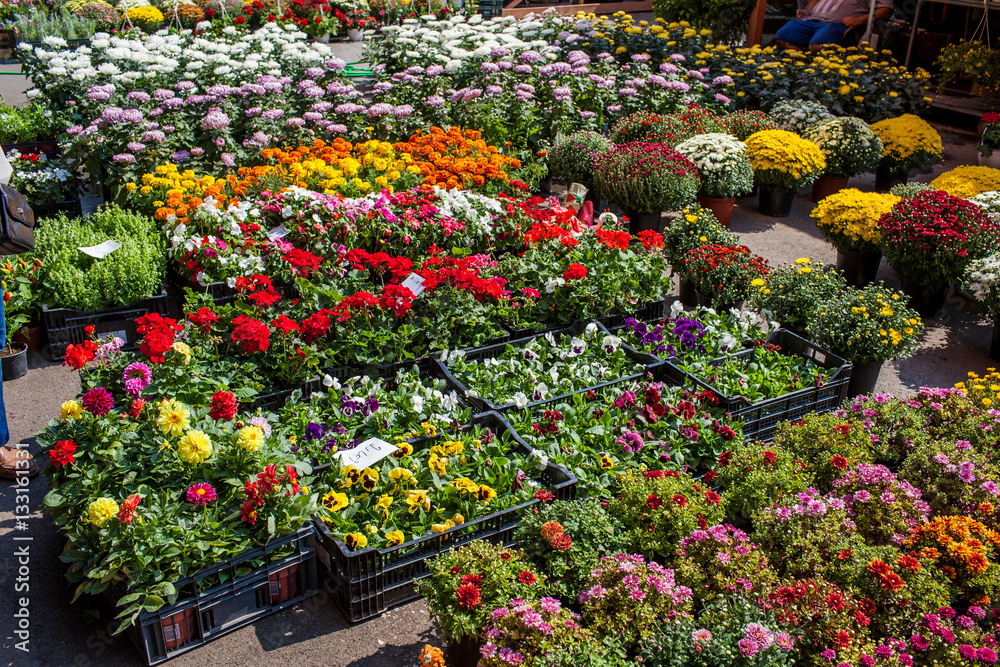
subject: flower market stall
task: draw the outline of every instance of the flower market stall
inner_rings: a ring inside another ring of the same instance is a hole
[[[308,2],[284,6],[216,3],[135,8],[79,46],[55,35],[17,47],[34,86],[28,106],[0,108],[17,186],[39,204],[34,253],[2,264],[8,336],[46,335],[48,355],[81,384],[39,432],[32,453],[43,466],[44,508],[74,597],[113,607],[111,635],[127,634],[147,664],[218,650],[208,644],[288,608],[336,608],[346,621],[372,626],[406,603],[423,598],[447,655],[432,645],[405,661],[449,665],[974,665],[995,662],[996,563],[995,372],[979,373],[951,390],[920,387],[896,396],[874,390],[884,369],[919,352],[926,331],[949,321],[941,303],[959,290],[992,319],[1000,171],[955,163],[929,183],[904,182],[949,155],[937,128],[923,120],[925,73],[906,70],[870,48],[827,48],[815,56],[734,47],[684,23],[579,13],[486,19],[441,8],[422,15]],[[763,254],[742,219],[754,194],[762,228],[793,216],[837,264]],[[372,79],[361,82],[321,38],[364,27]],[[105,204],[83,214],[81,192],[101,194]],[[79,20],[100,21],[103,4],[89,2]],[[275,617],[295,628],[308,621],[288,611]],[[893,282],[876,281],[884,257]]]

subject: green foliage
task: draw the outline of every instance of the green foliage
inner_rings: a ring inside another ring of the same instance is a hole
[[[526,557],[550,577],[550,589],[556,596],[574,600],[582,590],[588,574],[598,565],[601,558],[626,548],[627,542],[620,522],[605,511],[596,499],[569,502],[559,501],[544,505],[537,511],[524,517],[514,537],[515,542],[525,551]],[[555,522],[561,525],[565,535],[570,536],[571,544],[568,549],[556,549],[544,538],[542,528],[548,522]]]
[[[834,270],[824,271],[822,263],[806,258],[799,258],[795,263],[772,268],[769,273],[751,285],[749,300],[754,310],[765,312],[783,327],[806,333],[810,322],[814,317],[819,303],[838,294],[846,289],[846,284],[840,273]]]
[[[41,104],[34,103],[26,106],[17,107],[0,104],[0,144],[22,143],[56,136],[65,126],[59,119],[57,114]]]
[[[114,306],[131,304],[158,294],[161,287],[165,265],[163,239],[152,220],[131,213],[112,205],[83,218],[71,220],[63,214],[45,221],[37,230],[35,255],[45,263],[41,275],[40,302],[52,307],[62,307],[83,310],[97,310]],[[96,245],[112,239],[122,246],[102,259],[96,259],[82,253],[77,248]]]
[[[89,39],[96,30],[96,22],[90,19],[78,17],[72,14],[55,12],[48,14],[36,8],[29,13],[21,16],[15,24],[15,29],[20,40],[25,42],[40,41],[47,37],[57,37],[68,40],[76,40]]]
[[[740,515],[748,518],[759,509],[784,501],[807,489],[813,482],[813,473],[796,455],[781,447],[756,441],[742,444],[721,456],[716,469],[718,482],[725,489],[724,503],[729,516]]]
[[[548,155],[550,172],[557,176],[564,177],[570,181],[593,187],[593,173],[592,162],[596,156],[610,149],[612,145],[608,139],[602,135],[591,131],[578,131],[556,144]]]

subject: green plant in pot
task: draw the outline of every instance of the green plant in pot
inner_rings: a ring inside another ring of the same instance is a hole
[[[819,345],[855,364],[848,391],[850,397],[870,393],[874,388],[882,365],[885,361],[907,358],[915,352],[923,326],[918,313],[908,306],[909,298],[898,291],[886,289],[880,282],[858,290],[845,290],[828,298],[817,304],[816,313],[809,325],[811,336]]]
[[[927,190],[914,197],[899,201],[881,220],[882,236],[881,245],[883,253],[894,269],[902,284],[903,289],[913,300],[915,309],[923,317],[932,317],[943,304],[945,292],[952,281],[958,279],[971,261],[986,256],[995,250],[1000,240],[1000,225],[992,219],[976,204],[940,191]]]
[[[27,331],[27,327],[35,315],[35,293],[36,277],[41,265],[41,260],[21,257],[6,259],[0,266],[2,296],[4,300],[4,313],[6,338],[0,351],[0,357],[8,357],[25,354],[29,346],[24,342],[14,340],[17,335],[30,341]],[[26,364],[12,363],[15,369],[5,368],[3,378],[7,380],[22,376],[27,370]],[[10,370],[17,371],[10,374]]]
[[[594,159],[595,181],[602,195],[625,211],[630,219],[629,231],[634,235],[648,229],[661,231],[661,212],[681,209],[694,200],[701,182],[695,164],[666,144],[633,142],[617,145]]]
[[[980,164],[986,164],[989,166],[997,166],[995,158],[992,162],[989,160],[1000,147],[1000,113],[994,112],[988,112],[982,116],[980,123],[980,129],[981,137],[977,149],[980,155]]]
[[[686,275],[694,284],[699,294],[699,305],[711,305],[718,310],[738,306],[748,297],[754,281],[760,279],[768,273],[767,261],[751,252],[746,246],[737,245],[705,244],[687,252],[684,261]]]
[[[823,151],[826,162],[826,168],[823,173],[813,184],[813,201],[818,202],[827,196],[845,188],[849,178],[868,171],[876,165],[882,154],[882,142],[863,120],[856,118],[846,117],[827,120],[807,128],[803,134],[803,138],[813,142]]]
[[[810,338],[809,325],[816,313],[819,303],[846,290],[846,282],[839,272],[834,270],[824,270],[823,263],[807,258],[798,258],[794,263],[773,268],[765,276],[752,280],[748,300],[753,310],[766,314],[785,328],[805,338]]]
[[[970,262],[961,278],[961,285],[963,293],[972,299],[984,314],[993,318],[994,326],[990,354],[991,359],[1000,361],[1000,252],[995,252],[990,255]]]
[[[596,132],[584,130],[571,134],[565,139],[557,143],[548,154],[549,171],[551,175],[564,178],[571,183],[579,183],[592,190],[594,186],[594,178],[593,161],[599,155],[611,149],[613,145],[607,138]]]
[[[881,259],[881,232],[880,223],[882,216],[889,212],[900,199],[896,195],[865,192],[854,188],[842,190],[823,199],[810,213],[821,233],[838,250],[837,269],[843,272],[848,284],[854,286],[864,286],[875,279]]]
[[[665,230],[664,235],[665,248],[670,260],[672,273],[679,277],[679,295],[682,303],[687,306],[693,306],[697,304],[696,288],[687,275],[684,261],[688,251],[707,243],[730,245],[737,245],[740,237],[722,226],[711,211],[695,203],[681,211],[681,215],[673,219]]]
[[[698,200],[701,205],[711,209],[722,226],[728,227],[732,214],[734,199],[750,192],[753,187],[753,168],[747,155],[745,143],[726,133],[708,133],[695,136],[677,145],[677,151],[694,163],[702,180]]]
[[[760,212],[773,217],[786,217],[790,214],[795,192],[798,188],[811,184],[826,169],[826,162],[822,150],[814,143],[804,139],[792,132],[781,130],[764,130],[749,137],[746,143],[755,178],[760,187]]]

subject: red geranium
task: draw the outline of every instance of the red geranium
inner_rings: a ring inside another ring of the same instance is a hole
[[[242,277],[236,278],[236,290],[244,295],[247,300],[261,308],[269,307],[281,299],[281,295],[277,293],[270,278],[264,275],[256,274],[250,278]]]
[[[88,363],[94,359],[98,346],[93,340],[86,340],[81,344],[77,345],[73,344],[68,344],[63,362],[63,364],[70,366],[76,370],[80,370]]]
[[[583,265],[576,263],[572,263],[567,269],[563,271],[564,278],[567,282],[572,280],[581,279],[587,276],[587,269]]]
[[[280,315],[279,317],[272,321],[271,326],[276,330],[286,335],[292,332],[300,329],[299,325],[292,319],[285,315]]]
[[[216,316],[213,310],[207,307],[202,307],[197,312],[189,314],[188,319],[196,326],[207,333],[210,331],[212,325],[220,319]]]
[[[266,351],[269,346],[269,328],[261,322],[244,315],[239,315],[233,320],[234,330],[231,336],[232,342],[237,343],[245,354]]]
[[[147,313],[136,320],[138,333],[143,336],[143,340],[140,344],[140,351],[149,358],[151,362],[158,364],[163,363],[166,352],[170,350],[174,342],[175,334],[184,328],[173,319],[163,317],[157,313]]]
[[[297,248],[293,248],[284,255],[285,260],[289,262],[295,274],[302,277],[308,276],[310,272],[318,272],[321,258],[305,250]]]
[[[301,326],[303,339],[310,344],[314,339],[324,337],[332,325],[332,322],[327,314],[330,311],[322,310],[301,321]]]

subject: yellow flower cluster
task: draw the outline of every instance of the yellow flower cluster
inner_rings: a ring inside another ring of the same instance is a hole
[[[1000,403],[1000,373],[993,367],[987,369],[987,373],[983,378],[973,372],[968,373],[968,382],[957,383],[955,387],[965,391],[967,396],[972,400],[985,408],[992,408]]]
[[[752,135],[746,141],[747,151],[756,177],[761,184],[777,187],[793,188],[811,182],[825,170],[826,162],[822,150],[813,142],[803,139],[797,134],[782,130],[763,130]]]
[[[928,163],[941,159],[943,147],[940,135],[930,124],[913,114],[905,114],[898,117],[888,119],[874,123],[870,127],[881,140],[883,144],[883,164],[891,168],[907,170],[922,163]]]
[[[88,506],[87,517],[90,523],[97,527],[100,527],[109,520],[117,515],[119,508],[116,502],[110,498],[101,498],[94,501]]]
[[[158,28],[164,21],[164,15],[160,10],[152,6],[142,6],[129,9],[126,16],[138,27],[144,30],[152,30]]]
[[[901,198],[891,194],[863,192],[854,188],[848,188],[825,198],[814,208],[810,214],[822,232],[837,245],[836,240],[845,237],[855,244],[864,244],[877,245],[881,237],[880,220],[884,214],[888,213]]]
[[[960,166],[943,173],[933,180],[930,185],[933,189],[940,190],[956,197],[965,198],[970,198],[982,193],[1000,190],[1000,170],[984,166]]]

